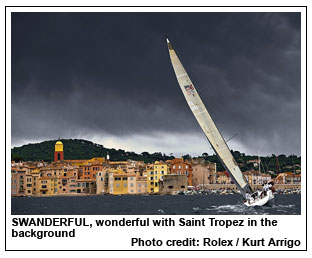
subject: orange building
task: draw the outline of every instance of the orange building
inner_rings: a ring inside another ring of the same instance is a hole
[[[188,186],[191,186],[192,184],[192,173],[193,171],[191,163],[189,163],[183,160],[183,158],[176,158],[172,160],[170,166],[170,174],[185,175],[187,176],[187,180]]]
[[[103,169],[103,165],[99,163],[91,163],[93,164],[82,165],[79,170],[79,179],[90,179],[95,180],[96,178],[96,173],[102,170]]]

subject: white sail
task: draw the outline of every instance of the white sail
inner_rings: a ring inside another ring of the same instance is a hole
[[[235,183],[243,194],[247,192],[251,193],[251,189],[230,151],[227,145],[203,103],[201,99],[189,77],[175,52],[171,44],[167,38],[167,40],[170,58],[179,84],[189,106],[202,129],[210,143],[215,152]]]

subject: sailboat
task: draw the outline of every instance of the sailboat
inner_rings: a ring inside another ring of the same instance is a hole
[[[186,100],[192,112],[204,133],[208,140],[212,148],[218,157],[224,167],[229,174],[232,180],[236,185],[241,193],[244,197],[244,204],[247,206],[261,206],[266,204],[269,200],[269,199],[265,201],[258,192],[254,192],[245,178],[233,156],[222,135],[216,126],[213,120],[208,112],[191,80],[174,50],[172,45],[167,36],[166,38],[170,57],[173,68],[178,82]]]

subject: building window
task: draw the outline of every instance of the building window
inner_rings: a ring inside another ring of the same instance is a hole
[[[131,183],[130,186],[133,187],[133,183]]]
[[[124,183],[124,187],[127,187],[127,183]]]
[[[177,167],[180,169],[181,169],[181,166]]]
[[[175,169],[175,165],[173,165],[173,169]]]
[[[104,181],[104,178],[102,176],[101,181]]]
[[[139,183],[138,186],[141,187],[141,183]]]
[[[131,189],[131,192],[133,192],[133,189]]]
[[[138,192],[141,192],[141,189],[139,189]]]
[[[155,176],[155,180],[159,179],[157,178],[159,177]]]
[[[118,183],[117,182],[116,187],[119,187],[121,185]]]
[[[185,186],[183,185],[181,185],[181,188],[185,188]]]
[[[155,171],[155,175],[157,175],[157,171]]]
[[[186,165],[185,168],[188,169],[188,165]]]
[[[42,185],[42,188],[47,188],[47,185]]]
[[[133,177],[130,177],[130,180],[133,180]]]
[[[173,189],[173,186],[168,186],[169,189]]]

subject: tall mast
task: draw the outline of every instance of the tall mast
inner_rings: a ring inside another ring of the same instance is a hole
[[[259,149],[258,152],[258,160],[259,172],[259,176],[261,172],[260,167],[261,159],[260,161]]]

